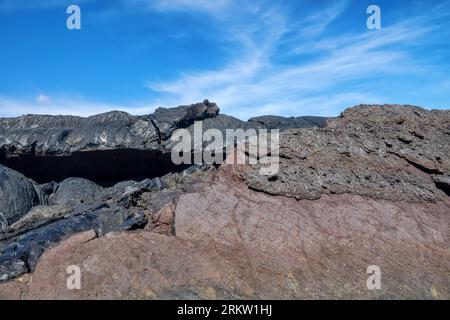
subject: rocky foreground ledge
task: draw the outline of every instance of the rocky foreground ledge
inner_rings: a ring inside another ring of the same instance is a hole
[[[0,120],[0,238],[0,294],[0,298],[42,299],[85,298],[154,299],[337,298],[450,299],[450,242],[449,238],[450,206],[450,111],[428,111],[414,106],[358,106],[347,110],[338,118],[328,119],[311,117],[299,118],[261,117],[246,122],[221,114],[215,103],[205,102],[172,109],[159,109],[152,115],[136,117],[119,111],[87,118],[72,117],[30,116]],[[205,128],[259,128],[282,128],[280,151],[280,172],[268,177],[260,174],[260,165],[173,166],[167,156],[170,149],[169,137],[178,127],[190,130],[196,120],[202,120]],[[81,290],[67,290],[67,268],[70,264],[79,266],[82,273]],[[381,290],[368,290],[366,269],[371,265],[378,265],[382,271]]]

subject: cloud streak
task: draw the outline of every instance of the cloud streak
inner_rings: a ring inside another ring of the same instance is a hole
[[[185,11],[191,11],[193,10],[206,13],[214,16],[218,16],[222,12],[231,4],[231,0],[213,0],[215,1],[207,0],[131,0],[138,4],[142,4],[146,5],[151,9],[162,12]]]
[[[350,3],[350,0],[343,0],[334,2],[331,6],[326,8],[314,14],[309,16],[306,20],[306,25],[301,32],[303,37],[312,37],[316,36],[320,34],[347,9]]]
[[[415,61],[406,48],[409,44],[434,31],[438,27],[430,27],[426,17],[413,18],[375,32],[367,32],[336,37],[325,37],[318,41],[301,46],[288,47],[288,53],[296,62],[286,65],[275,63],[280,44],[289,30],[284,27],[290,23],[287,15],[282,16],[279,11],[265,11],[259,8],[258,15],[267,15],[266,24],[259,27],[272,31],[262,40],[257,38],[258,34],[246,33],[248,44],[244,52],[240,52],[223,69],[186,73],[174,80],[148,84],[150,89],[161,94],[160,103],[173,105],[189,101],[197,101],[207,97],[219,103],[225,111],[246,118],[258,114],[269,112],[284,115],[299,115],[314,111],[311,105],[324,104],[323,98],[316,98],[321,95],[330,101],[327,110],[329,115],[336,114],[345,107],[358,103],[376,102],[375,98],[382,102],[389,98],[367,93],[372,82],[388,76],[418,74],[426,72],[426,67]],[[316,14],[304,20],[309,22],[301,32],[301,36],[316,36],[325,31],[326,27],[343,13],[348,5],[348,1],[341,1],[324,11],[323,17]],[[314,59],[302,59],[301,55],[315,53]],[[346,83],[349,90],[343,92],[338,89]],[[353,81],[360,81],[358,85],[349,85]],[[269,19],[276,12],[276,19]],[[258,42],[263,44],[258,47]]]
[[[335,29],[350,8],[351,0],[328,1],[324,7],[303,17],[290,11],[289,6],[278,6],[276,1],[245,2],[234,0],[117,0],[126,10],[162,14],[166,19],[185,17],[192,23],[199,19],[202,27],[210,23],[211,29],[202,30],[204,38],[214,37],[214,45],[220,46],[228,60],[219,67],[184,70],[158,81],[148,81],[142,84],[152,95],[151,101],[116,107],[111,103],[91,101],[81,96],[46,94],[39,92],[39,97],[16,98],[0,92],[0,115],[12,115],[30,113],[72,114],[89,115],[114,109],[140,114],[152,112],[156,106],[174,106],[196,102],[208,98],[218,103],[223,112],[245,119],[262,114],[272,114],[290,116],[313,114],[331,116],[336,115],[345,108],[360,103],[387,103],[396,102],[415,103],[409,100],[401,101],[392,88],[396,77],[406,85],[401,89],[407,93],[406,84],[413,85],[415,81],[429,81],[418,89],[427,90],[436,82],[440,88],[447,88],[450,81],[450,74],[440,71],[437,59],[443,54],[438,51],[416,54],[431,42],[439,43],[450,26],[450,0],[425,11],[420,15],[392,23],[383,23],[383,29],[375,31],[344,32]],[[57,0],[44,0],[43,2],[31,1],[21,7],[54,6]],[[0,0],[0,8],[14,8],[11,0]],[[444,96],[445,89],[436,89],[440,96]],[[176,31],[187,32],[181,25]],[[362,10],[361,17],[367,14]],[[405,99],[413,97],[410,93]],[[416,89],[416,96],[421,94]],[[449,101],[444,99],[434,101]]]

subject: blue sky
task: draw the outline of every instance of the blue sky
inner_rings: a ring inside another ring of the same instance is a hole
[[[197,102],[207,98],[218,103],[222,112],[243,119],[264,114],[290,116],[313,115],[335,116],[348,107],[361,103],[390,103],[413,104],[431,108],[450,108],[450,1],[360,0],[269,0],[242,1],[229,0],[0,0],[0,116],[14,116],[30,113],[91,115],[111,110],[122,110],[135,114],[151,113],[158,106],[169,107]],[[82,29],[69,31],[66,27],[66,7],[71,4],[80,5]],[[370,31],[366,26],[366,9],[372,3],[381,7],[382,29]]]

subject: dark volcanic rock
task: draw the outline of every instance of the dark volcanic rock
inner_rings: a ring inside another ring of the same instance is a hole
[[[40,226],[48,223],[70,214],[74,209],[73,207],[67,204],[58,204],[54,205],[41,205],[33,207],[28,213],[19,220],[9,226],[8,231],[9,234],[14,234],[23,233],[27,231],[35,229]]]
[[[189,127],[195,121],[199,121],[210,118],[213,118],[217,116],[220,110],[217,105],[206,100],[201,103],[194,104],[188,107],[182,106],[175,108],[159,108],[152,114],[148,117],[153,120],[158,130],[161,140],[166,140],[170,138],[172,132],[177,129]]]
[[[91,229],[98,228],[98,224],[93,214],[86,214],[88,215],[74,216],[63,220],[57,221],[52,224],[43,226],[16,237],[10,241],[0,245],[0,282],[20,275],[33,270],[38,259],[45,250],[60,241],[75,233]]]
[[[450,175],[445,176],[441,175],[435,175],[434,177],[433,175],[433,180],[437,188],[441,190],[449,196],[450,196]]]
[[[16,118],[6,118],[0,119],[0,149],[5,157],[30,154],[42,156],[47,155],[69,155],[78,151],[106,150],[117,149],[130,149],[147,150],[158,149],[160,140],[168,138],[173,130],[191,125],[194,121],[216,116],[219,111],[217,105],[206,100],[201,103],[169,109],[159,108],[154,114],[147,116],[134,116],[123,112],[115,111],[93,116],[86,118],[70,116],[58,116],[28,115]]]
[[[53,181],[51,182],[47,182],[49,183],[42,184],[39,186],[42,192],[47,195],[50,195],[54,193],[58,187],[58,183],[57,183]]]
[[[133,116],[123,112],[114,111],[86,118],[69,116],[56,116],[28,115],[16,118],[0,119],[0,148],[6,156],[27,154],[38,155],[68,155],[77,151],[98,150],[124,148],[158,148],[158,136],[155,128],[151,121],[141,117]]]
[[[58,184],[56,191],[50,198],[51,202],[61,204],[73,204],[84,203],[92,201],[99,198],[99,196],[103,188],[95,183],[85,179],[79,178],[68,178]]]
[[[148,179],[139,182],[133,181],[123,182],[109,188],[105,188],[85,179],[75,178],[66,179],[58,185],[55,192],[49,195],[50,206],[37,206],[32,209],[18,221],[4,228],[4,232],[0,236],[0,282],[34,270],[35,263],[45,250],[76,233],[93,229],[100,237],[112,231],[143,229],[157,212],[184,190],[189,190],[190,183],[209,179],[208,167],[196,166],[180,173],[169,174],[160,178]]]
[[[267,129],[279,129],[283,131],[292,128],[324,127],[328,118],[322,117],[307,116],[297,117],[292,117],[270,116],[262,116],[249,119],[248,122],[262,125],[264,127]]]
[[[45,203],[45,197],[36,184],[21,174],[10,169],[0,165],[0,213],[2,216],[3,225],[6,221],[10,224],[18,220],[30,210],[33,206]]]
[[[0,214],[0,234],[7,231],[8,227],[8,225],[9,225],[7,220],[6,219],[3,214]]]
[[[153,114],[142,116],[135,116],[122,112],[114,111],[85,118],[81,117],[67,116],[29,115],[20,117],[0,119],[0,163],[19,172],[43,185],[52,181],[60,182],[65,179],[73,177],[85,178],[105,187],[111,186],[122,181],[159,177],[171,172],[184,170],[188,167],[176,165],[170,160],[170,151],[174,144],[171,140],[172,133],[178,129],[186,129],[193,134],[193,126],[196,121],[202,121],[203,130],[215,128],[221,131],[225,137],[226,130],[243,129],[243,130],[267,128],[268,125],[261,124],[256,121],[247,122],[225,115],[218,115],[219,109],[216,104],[206,100],[200,103],[168,109],[159,107]],[[290,126],[317,126],[316,122],[297,119],[280,122],[280,126],[284,129]],[[51,192],[52,185],[46,185],[44,192]],[[278,125],[272,121],[269,127],[273,128]]]
[[[224,147],[226,147],[226,143],[225,139],[227,130],[236,130],[241,129],[245,132],[252,136],[257,134],[259,129],[265,129],[264,126],[255,122],[248,122],[242,121],[236,118],[226,115],[218,115],[215,117],[206,119],[201,122],[202,133],[210,129],[216,129],[220,131],[224,139]],[[192,138],[192,142],[191,147],[194,148],[194,145],[201,145],[204,147],[208,145],[211,141],[203,141],[200,143],[199,139],[203,140],[203,136],[194,136],[194,125],[190,125],[189,127],[185,128],[189,133]],[[169,139],[163,142],[166,149],[172,149],[178,141],[172,141]],[[255,130],[252,132],[247,130]]]

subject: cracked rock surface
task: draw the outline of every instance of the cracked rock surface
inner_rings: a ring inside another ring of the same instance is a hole
[[[29,283],[11,282],[0,285],[0,297],[20,297],[26,299],[105,299],[272,299],[276,298],[295,299],[301,298],[312,299],[360,298],[369,299],[439,299],[449,298],[448,203],[416,204],[373,199],[352,195],[325,196],[318,200],[299,200],[283,197],[273,197],[247,189],[244,185],[235,185],[224,179],[206,185],[195,191],[180,195],[175,202],[158,214],[157,220],[173,225],[173,232],[159,228],[109,234],[105,237],[95,238],[89,233],[89,242],[84,235],[73,237],[43,254]],[[83,277],[81,290],[66,290],[66,268],[70,265],[80,265]],[[366,270],[369,265],[379,265],[383,272],[382,290],[367,290],[366,283],[367,277]]]

